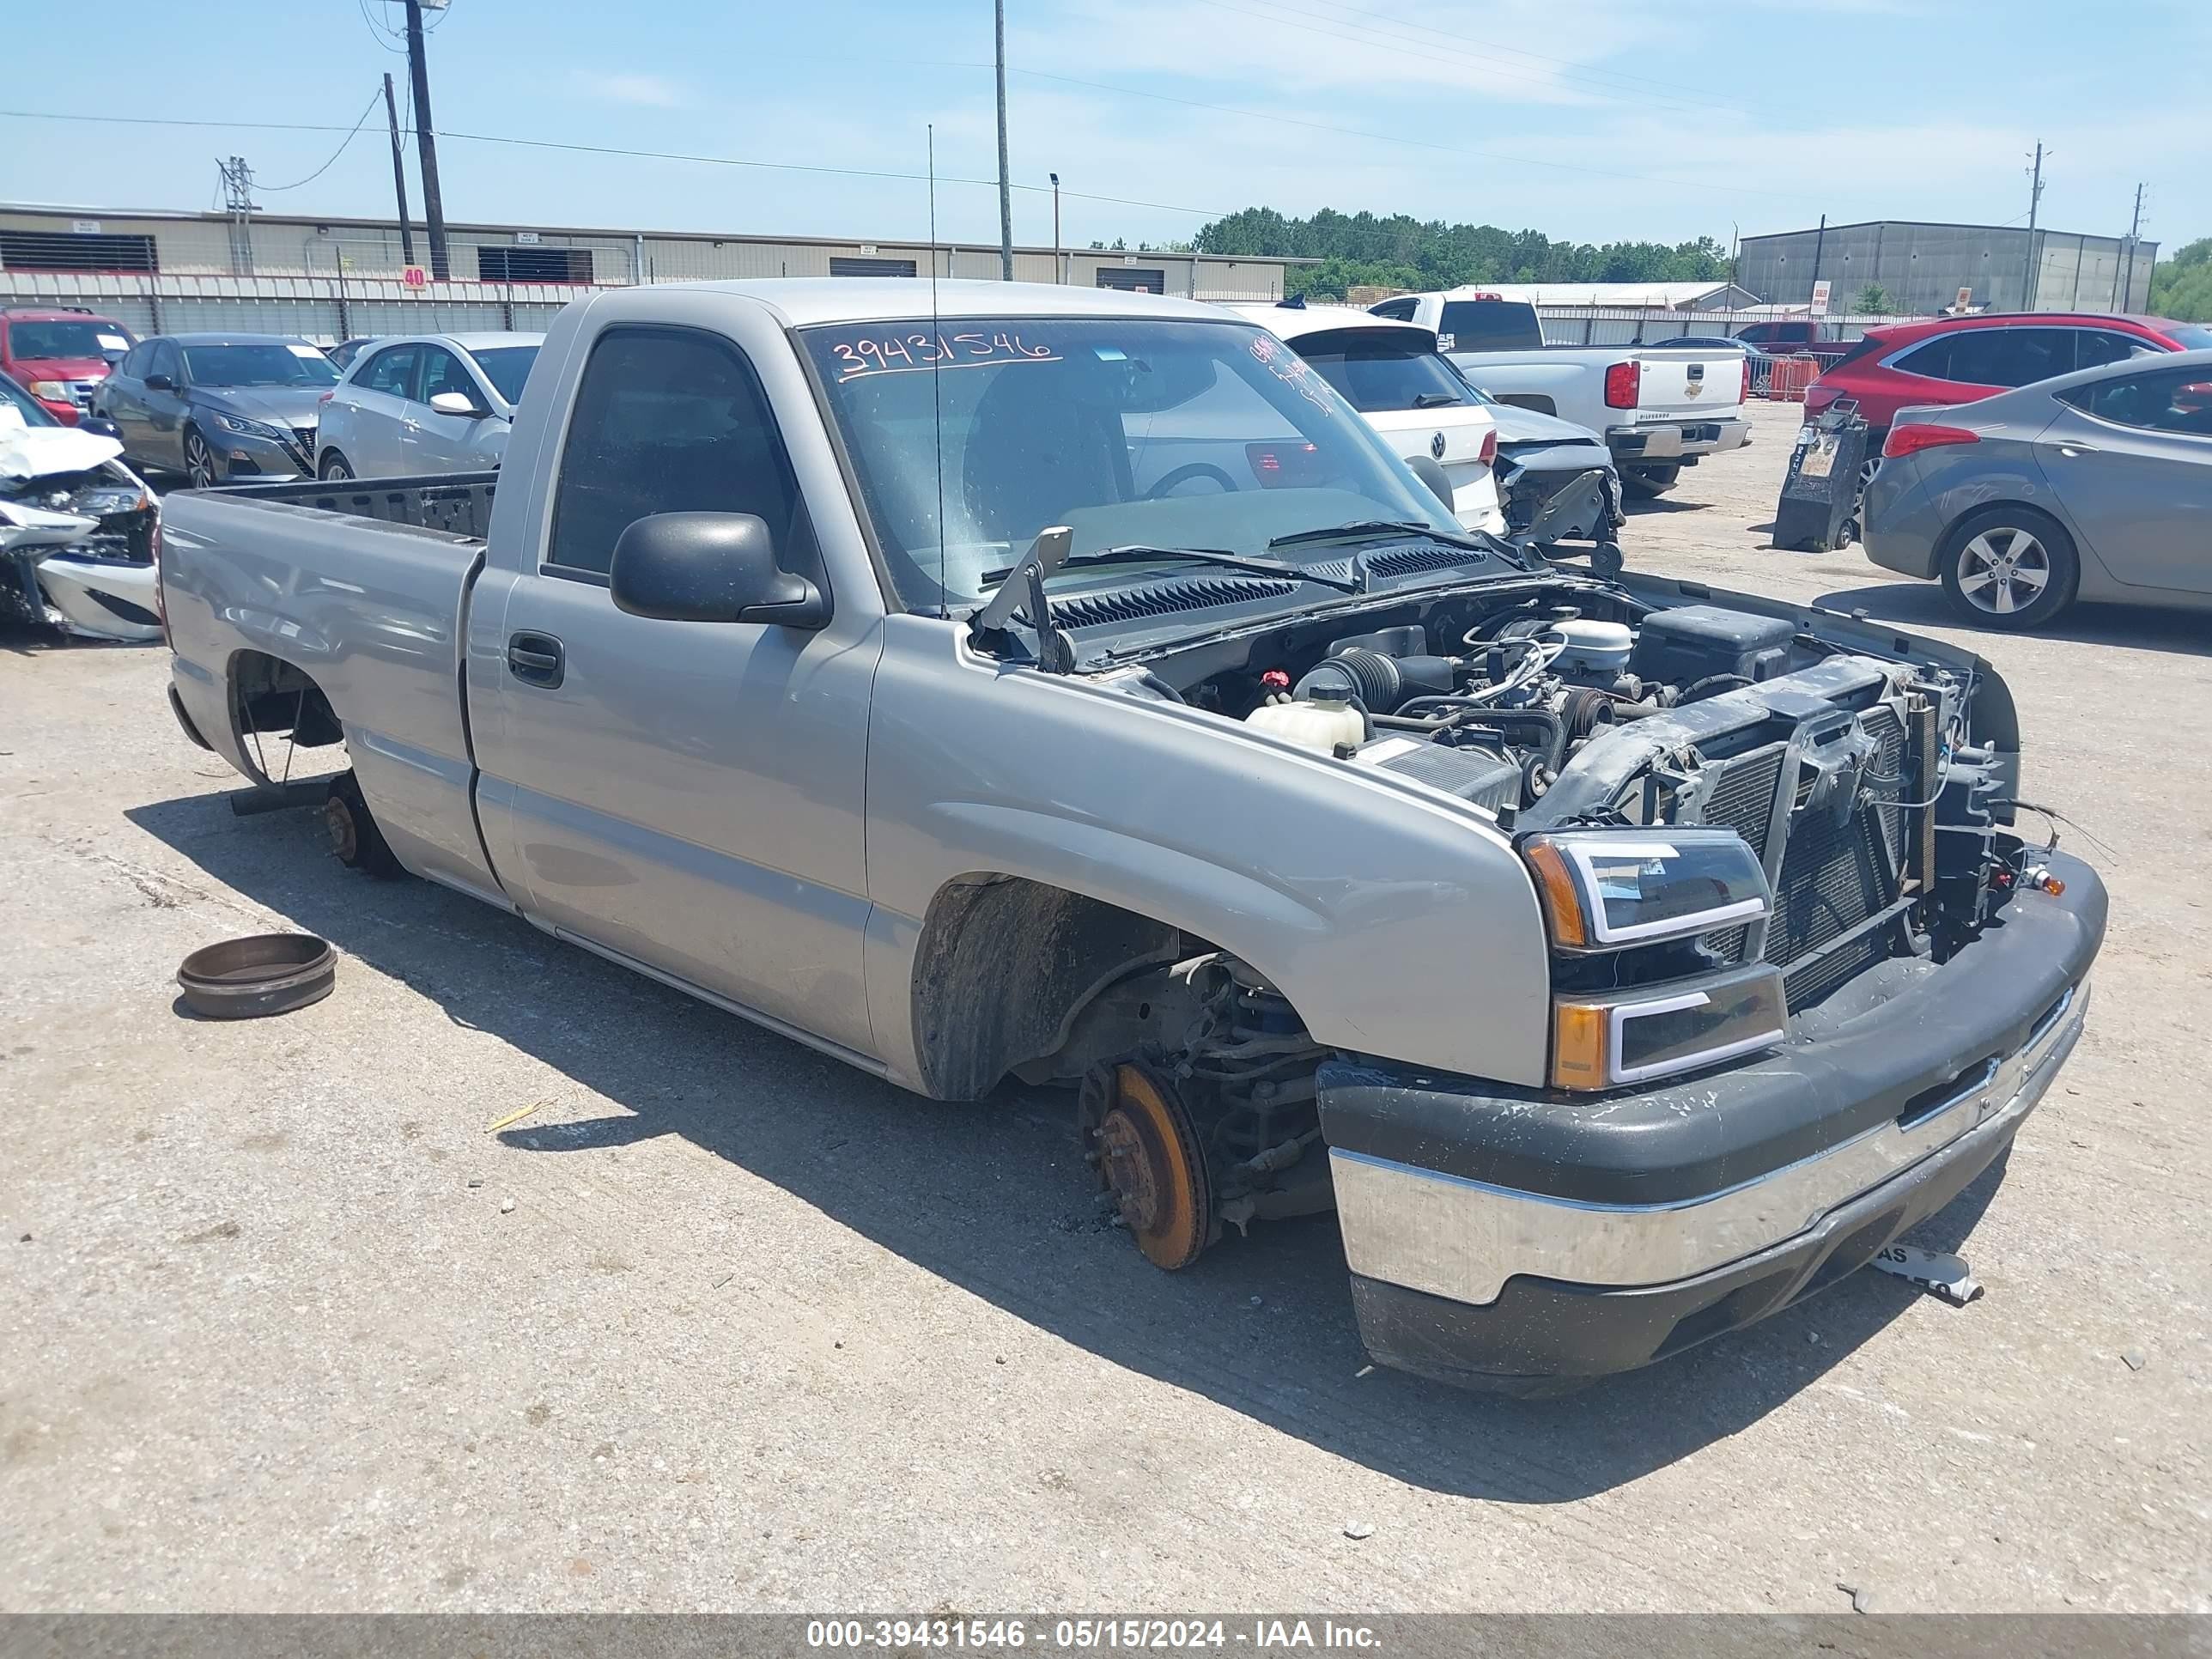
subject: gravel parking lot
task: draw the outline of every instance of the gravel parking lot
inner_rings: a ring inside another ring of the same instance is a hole
[[[2202,617],[2085,609],[2050,635],[2019,640],[1954,629],[1933,585],[1888,583],[1853,550],[1806,557],[1767,544],[1796,410],[1759,406],[1755,444],[1692,471],[1623,536],[1631,566],[1844,605],[1982,649],[2014,684],[2029,744],[2027,793],[2073,819],[2065,841],[2104,869],[2114,908],[2087,1037],[2009,1159],[1917,1236],[1968,1253],[1989,1294],[1957,1310],[1869,1272],[1749,1332],[1553,1404],[1503,1403],[1364,1369],[1332,1221],[1261,1227],[1170,1278],[1097,1221],[1064,1104],[1042,1096],[953,1108],[915,1100],[424,882],[372,883],[332,861],[313,814],[231,815],[232,775],[181,738],[163,703],[167,653],[0,637],[0,875],[10,896],[0,952],[0,1080],[10,1110],[0,1177],[0,1609],[2212,1609],[2212,1360],[2203,1030],[2212,1024],[2212,912],[2193,878],[2212,866],[2212,652]],[[220,1025],[180,1017],[172,974],[198,945],[277,925],[322,933],[343,952],[336,994],[283,1020]]]

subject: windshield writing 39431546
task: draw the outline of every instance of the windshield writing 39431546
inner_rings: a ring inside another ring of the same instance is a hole
[[[969,331],[954,333],[915,332],[863,337],[833,346],[839,382],[872,374],[980,367],[1013,362],[1056,362],[1063,360],[1053,346],[1027,343],[1018,333],[1008,331]]]

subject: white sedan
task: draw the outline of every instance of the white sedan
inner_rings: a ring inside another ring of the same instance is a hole
[[[1230,308],[1284,340],[1339,392],[1409,462],[1423,457],[1441,465],[1452,487],[1455,514],[1466,528],[1504,534],[1507,527],[1494,471],[1498,441],[1495,421],[1480,397],[1438,352],[1434,331],[1419,325],[1385,319],[1353,307],[1290,304],[1240,305]]]
[[[341,382],[322,400],[316,472],[323,479],[418,476],[488,470],[500,465],[514,412],[544,337],[536,333],[489,332],[392,337],[362,346]]]

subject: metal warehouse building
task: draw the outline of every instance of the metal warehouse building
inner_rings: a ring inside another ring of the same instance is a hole
[[[2026,228],[1878,221],[1741,238],[1735,280],[1774,304],[1807,304],[1818,279],[1831,283],[1833,311],[1850,310],[1854,297],[1870,283],[1885,289],[1895,312],[1929,315],[1954,306],[1960,289],[1969,289],[1973,306],[2002,310],[2055,309],[2136,312],[2146,310],[2156,242]]]
[[[426,329],[538,327],[586,288],[684,280],[811,276],[906,276],[997,279],[1001,270],[997,246],[448,223],[449,281],[409,280],[407,269],[431,264],[425,232],[413,228],[410,260],[396,220],[0,205],[0,304],[89,305],[142,331],[251,327],[299,333],[327,343],[357,335]],[[1239,258],[1181,252],[1017,248],[1018,280],[1118,288],[1208,300],[1269,301],[1283,295],[1286,259]]]

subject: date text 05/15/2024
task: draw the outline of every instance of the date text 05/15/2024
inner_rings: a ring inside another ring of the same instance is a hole
[[[918,1648],[997,1651],[1036,1648],[1049,1651],[1167,1651],[1228,1649],[1261,1654],[1324,1649],[1374,1652],[1381,1648],[1377,1633],[1366,1625],[1298,1618],[1209,1619],[1126,1617],[1041,1619],[810,1620],[806,1628],[806,1645],[816,1650],[901,1650]]]

